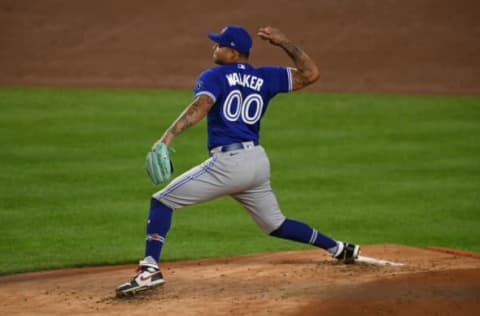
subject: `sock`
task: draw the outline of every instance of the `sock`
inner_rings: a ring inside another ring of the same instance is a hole
[[[287,218],[278,229],[271,233],[270,235],[276,237],[304,243],[308,243],[324,249],[329,251],[330,253],[334,253],[337,247],[337,241],[321,233],[304,223],[299,221],[293,220]]]
[[[147,258],[147,261],[151,262],[152,258],[158,265],[160,258],[161,250],[167,234],[169,230],[171,225],[172,215],[172,209],[164,205],[164,204],[153,198],[152,198],[151,202],[150,211],[147,223],[146,232],[146,239],[145,258]]]

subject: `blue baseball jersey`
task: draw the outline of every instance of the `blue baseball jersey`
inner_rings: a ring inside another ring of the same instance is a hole
[[[290,69],[286,67],[263,67],[255,68],[248,64],[234,63],[210,68],[201,73],[194,87],[195,96],[206,94],[214,100],[214,104],[207,115],[208,141],[209,150],[219,146],[248,141],[259,143],[260,122],[267,108],[269,101],[278,93],[292,91],[292,82]]]

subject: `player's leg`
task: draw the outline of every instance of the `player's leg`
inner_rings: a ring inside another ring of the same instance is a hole
[[[358,257],[360,246],[346,242],[337,241],[302,222],[287,218],[278,229],[271,232],[270,235],[280,238],[287,239],[304,243],[308,243],[328,251],[335,258],[346,263],[352,263]]]
[[[305,223],[285,217],[282,213],[280,209],[276,198],[270,187],[269,181],[260,186],[235,195],[234,198],[240,202],[245,208],[259,227],[266,233],[272,236],[299,242],[311,244],[328,251],[334,253],[338,245],[335,240],[319,232]]]
[[[168,231],[170,230],[173,210],[154,198],[151,198],[150,207],[146,228],[146,240],[144,261],[151,264],[158,264],[162,247],[167,236]]]
[[[211,181],[211,171],[215,164],[215,159],[208,159],[208,160],[184,173],[173,180],[163,189],[159,191],[152,196],[146,230],[146,241],[144,261],[145,262],[157,265],[160,260],[161,251],[171,225],[173,210],[186,206],[201,202],[212,198],[217,194],[221,194],[219,184]],[[207,186],[204,183],[212,183]]]
[[[271,188],[269,177],[270,177],[270,165],[266,153],[262,150],[258,150],[255,159],[257,166],[262,172],[256,173],[262,176],[258,178],[257,185],[242,192],[232,196],[242,204],[260,228],[268,234],[272,236],[313,245],[326,250],[333,256],[346,262],[353,261],[358,254],[359,246],[337,241],[313,228],[305,223],[297,220],[286,218],[282,213],[278,204],[276,197]]]
[[[234,196],[245,208],[259,227],[266,233],[272,236],[312,245],[326,250],[334,257],[346,263],[352,263],[358,255],[360,246],[349,243],[338,241],[320,232],[314,228],[303,222],[285,217],[280,210],[275,196],[269,187],[269,183],[263,186],[243,192]]]
[[[239,162],[246,153],[234,152],[232,153],[218,153],[200,165],[186,172],[175,179],[163,189],[153,195],[150,210],[147,227],[147,238],[145,256],[145,261],[153,263],[158,263],[160,259],[161,248],[171,225],[172,210],[199,203],[236,192],[240,191],[249,186],[255,176],[254,172],[250,168],[250,172],[235,172],[235,169],[239,167]]]
[[[187,197],[182,186],[187,186],[192,193],[198,195],[199,188],[195,189],[194,183],[200,179],[208,177],[208,171],[213,163],[210,159],[202,164],[189,170],[172,181],[162,190],[154,194],[150,202],[150,208],[146,228],[146,242],[144,259],[140,261],[136,275],[127,282],[117,287],[116,292],[118,296],[132,295],[137,292],[165,283],[158,266],[163,245],[171,226],[173,209],[189,204],[185,202],[174,203],[170,200],[169,195],[178,189],[185,200]],[[192,203],[199,199],[195,199]]]
[[[136,293],[162,284],[165,282],[158,266],[158,262],[163,244],[171,225],[172,209],[166,206],[152,197],[146,229],[146,242],[144,259],[140,261],[137,269],[137,273],[127,282],[117,287],[116,290],[117,296],[123,296],[132,295]]]
[[[144,260],[140,261],[138,273],[128,282],[117,288],[117,295],[121,296],[136,292],[163,283],[163,278],[158,268],[163,245],[171,225],[173,210],[179,208],[213,199],[217,197],[239,191],[248,186],[254,176],[253,172],[244,172],[236,176],[232,176],[235,172],[239,159],[242,155],[220,154],[215,155],[200,165],[195,167],[176,178],[163,189],[152,196],[146,231],[146,243]]]

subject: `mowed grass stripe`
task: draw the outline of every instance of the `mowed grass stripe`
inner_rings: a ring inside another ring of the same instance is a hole
[[[272,167],[272,184],[284,212],[287,216],[308,222],[323,232],[338,238],[363,243],[393,242],[419,246],[436,245],[480,251],[480,216],[478,192],[480,185],[480,97],[365,95],[296,93],[291,95],[281,95],[274,99],[262,124],[261,142],[270,156]],[[143,256],[145,222],[151,193],[161,188],[150,184],[144,170],[144,156],[151,145],[192,98],[189,91],[0,88],[0,272],[4,273],[70,266],[132,262]],[[171,260],[303,248],[307,246],[267,237],[258,229],[239,204],[228,197],[177,211],[163,253],[163,260]],[[207,158],[205,121],[175,139],[174,146],[178,151],[173,157],[177,175]]]

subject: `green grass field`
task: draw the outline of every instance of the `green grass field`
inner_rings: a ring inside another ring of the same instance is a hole
[[[460,97],[326,94],[298,93],[274,98],[263,122],[261,142],[269,153],[272,166],[272,183],[285,215],[305,221],[333,237],[363,243],[398,243],[421,246],[436,245],[480,251],[480,97]],[[151,194],[161,188],[151,185],[144,170],[144,157],[151,145],[191,99],[191,93],[181,91],[0,88],[0,273],[5,273],[71,266],[133,262],[143,255],[145,222]],[[219,200],[179,210],[175,215],[163,254],[163,261],[291,249],[308,248],[302,245],[265,236],[252,222],[240,205],[227,197]],[[205,121],[176,138],[174,145],[178,152],[173,156],[177,175],[207,158]]]

